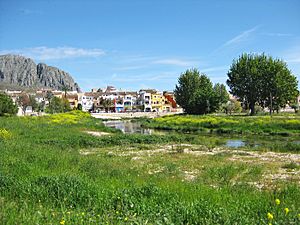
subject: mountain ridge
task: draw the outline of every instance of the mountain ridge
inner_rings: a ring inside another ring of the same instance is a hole
[[[11,87],[46,88],[50,88],[54,89],[59,90],[66,88],[71,91],[76,91],[80,92],[80,88],[74,80],[70,74],[56,67],[50,66],[44,63],[39,63],[37,64],[30,58],[18,55],[6,54],[8,55],[0,55],[0,83],[2,86]]]

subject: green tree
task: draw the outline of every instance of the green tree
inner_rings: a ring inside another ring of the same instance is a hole
[[[17,101],[20,107],[22,108],[23,114],[25,114],[27,107],[31,106],[33,111],[37,109],[38,107],[37,101],[36,100],[34,96],[33,95],[29,95],[29,94],[24,93],[18,97]]]
[[[31,95],[29,95],[29,100],[30,106],[31,106],[33,111],[39,110],[38,109],[38,104],[35,98],[35,96]]]
[[[45,101],[43,101],[37,104],[37,110],[36,108],[37,112],[44,112],[45,106]]]
[[[226,104],[229,100],[229,95],[224,84],[222,84],[216,83],[214,87],[215,97],[218,104],[217,105],[221,106],[222,104]]]
[[[185,111],[185,112],[193,114],[194,113],[196,113],[195,109],[197,98],[198,98],[197,93],[198,95],[197,90],[199,89],[200,85],[200,80],[199,78],[200,74],[198,70],[194,69],[192,70],[188,70],[186,71],[182,74],[181,75],[178,80],[178,86],[177,84],[174,91],[175,99],[176,97],[176,101]]]
[[[276,59],[276,60],[263,54],[259,55],[255,54],[242,54],[238,60],[234,60],[227,74],[228,75],[227,84],[231,88],[231,93],[239,98],[244,104],[250,108],[250,114],[255,115],[255,105],[258,104],[264,107],[269,107],[271,113],[274,107],[277,109],[286,105],[285,104],[294,99],[297,94],[297,82],[296,77],[292,75],[283,61]]]
[[[53,97],[51,101],[51,104],[46,108],[46,112],[51,113],[60,113],[64,112],[71,111],[71,108],[68,100],[64,98]]]
[[[12,99],[7,95],[3,93],[0,93],[0,116],[9,115],[15,115],[17,113],[18,109],[18,107],[14,104]]]
[[[64,93],[64,98],[67,98],[67,91],[71,90],[70,89],[68,86],[64,85],[63,84],[62,90]]]
[[[193,114],[203,114],[213,112],[217,110],[226,97],[222,96],[226,94],[227,97],[228,95],[224,85],[216,84],[214,88],[213,85],[209,78],[205,74],[201,74],[197,69],[191,69],[193,70],[188,70],[181,75],[178,80],[178,85],[176,85],[174,92],[177,103],[184,109],[186,113]]]
[[[47,91],[46,94],[45,98],[47,99],[49,106],[51,105],[51,101],[54,96],[52,92],[51,91]]]
[[[204,74],[201,74],[199,77],[200,83],[199,81],[199,86],[196,91],[196,98],[197,96],[196,103],[194,110],[195,114],[202,114],[214,112],[216,111],[219,105],[217,97],[215,91],[214,93],[213,85],[209,78]]]
[[[284,108],[288,104],[292,104],[299,94],[297,88],[298,83],[296,77],[292,75],[291,71],[287,67],[286,63],[281,60],[275,59],[269,57],[265,76],[265,80],[266,84],[263,90],[263,96],[259,104],[263,107],[268,107],[270,111],[270,115],[275,109],[278,112],[280,108]]]
[[[226,114],[230,114],[230,116],[233,112],[237,113],[242,111],[241,103],[238,101],[234,99],[230,99],[229,101],[224,104],[222,104],[222,107]]]
[[[107,113],[112,107],[113,109],[114,105],[114,104],[113,100],[109,99],[107,99],[101,98],[100,100],[100,104],[104,109]]]
[[[62,99],[63,108],[64,112],[67,112],[72,110],[72,108],[71,108],[69,100],[66,98],[62,98],[61,101]]]

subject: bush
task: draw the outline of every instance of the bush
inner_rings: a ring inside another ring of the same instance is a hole
[[[14,115],[16,114],[18,110],[17,106],[13,103],[12,99],[7,95],[2,93],[0,93],[0,116],[9,115]]]

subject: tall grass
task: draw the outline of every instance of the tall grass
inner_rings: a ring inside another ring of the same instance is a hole
[[[113,149],[124,152],[139,149],[152,148],[161,144],[190,143],[198,143],[202,142],[197,136],[173,135],[152,136],[138,135],[126,135],[104,126],[100,120],[96,120],[81,112],[73,112],[46,117],[0,118],[0,129],[5,131],[0,139],[0,224],[166,224],[268,224],[267,213],[277,210],[273,202],[275,198],[280,198],[283,206],[289,207],[290,211],[285,224],[299,222],[297,215],[300,204],[298,200],[300,196],[299,186],[294,185],[282,184],[279,189],[261,191],[248,185],[244,182],[234,182],[241,171],[245,171],[241,181],[255,180],[262,175],[262,167],[242,164],[236,165],[226,163],[226,157],[209,157],[201,159],[196,159],[181,153],[162,155],[136,162],[131,157],[106,154]],[[199,177],[192,182],[182,181],[182,168],[188,169],[195,168],[201,170]],[[111,132],[109,136],[95,137],[83,132],[89,130]],[[163,172],[155,174],[148,174],[149,169],[156,169],[162,166]],[[81,150],[97,152],[90,155],[82,155]]]

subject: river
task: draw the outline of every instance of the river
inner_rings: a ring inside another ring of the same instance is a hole
[[[127,134],[131,134],[158,135],[166,135],[172,133],[179,133],[175,131],[150,129],[142,127],[140,122],[136,121],[124,120],[109,120],[107,121],[103,121],[104,125],[108,127],[118,129],[122,131],[123,133]],[[204,137],[204,135],[208,138],[218,138],[220,139],[219,144],[227,147],[236,148],[243,147],[247,145],[250,145],[255,147],[259,145],[259,143],[253,142],[240,137],[234,137],[226,135],[222,135],[222,136],[215,134],[203,134]],[[187,135],[196,135],[194,134],[184,134]],[[196,134],[199,135],[201,134]]]

